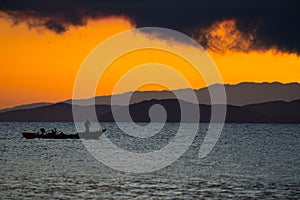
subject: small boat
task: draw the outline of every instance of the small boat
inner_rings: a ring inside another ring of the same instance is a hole
[[[107,129],[102,129],[102,130],[94,132],[82,132],[74,134],[65,134],[61,132],[62,133],[56,134],[55,132],[47,133],[42,133],[26,132],[22,132],[22,136],[26,139],[33,139],[37,138],[44,139],[87,139],[85,140],[93,139],[98,139],[106,130]]]
[[[27,139],[34,139],[39,137],[40,135],[38,133],[26,132],[22,132],[23,137]]]
[[[102,130],[95,132],[83,132],[75,134],[78,136],[78,139],[84,139],[88,140],[90,139],[94,139],[94,140],[99,138],[106,130],[107,129],[102,129]]]

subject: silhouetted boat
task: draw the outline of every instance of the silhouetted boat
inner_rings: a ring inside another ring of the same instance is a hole
[[[22,136],[26,139],[33,139],[37,138],[44,139],[98,139],[106,130],[107,129],[102,129],[102,130],[94,132],[84,132],[73,134],[66,134],[62,133],[58,134],[54,133],[47,133],[43,134],[30,132],[22,132]]]
[[[78,133],[75,135],[78,135],[80,139],[97,139],[107,130],[105,129],[100,130],[102,131],[92,132],[84,132]]]

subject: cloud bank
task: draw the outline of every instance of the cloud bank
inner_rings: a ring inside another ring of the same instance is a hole
[[[299,23],[300,17],[300,1],[296,0],[268,0],[264,1],[258,0],[247,0],[243,1],[239,0],[188,0],[184,1],[174,0],[154,0],[150,1],[140,0],[65,0],[39,1],[41,0],[2,0],[0,3],[0,12],[4,13],[14,20],[15,24],[21,21],[26,21],[30,27],[41,26],[60,34],[66,32],[70,26],[82,26],[90,19],[96,19],[111,16],[116,16],[123,17],[129,20],[138,27],[151,26],[170,28],[187,34],[199,40],[204,47],[219,48],[223,46],[216,47],[216,43],[220,42],[218,34],[212,32],[218,28],[224,29],[229,28],[225,34],[229,35],[233,32],[232,40],[245,39],[249,42],[244,43],[239,46],[239,41],[226,47],[239,51],[248,51],[252,49],[259,50],[264,50],[274,48],[286,52],[300,54],[300,41],[299,37],[300,29]]]

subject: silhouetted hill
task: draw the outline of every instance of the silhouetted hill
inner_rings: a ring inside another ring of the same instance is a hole
[[[234,85],[225,85],[225,88],[227,96],[227,104],[230,105],[240,106],[245,105],[261,103],[276,101],[292,101],[300,98],[300,83],[292,83],[284,84],[276,82],[272,83],[251,83],[245,82]],[[129,104],[133,104],[151,100],[152,99],[162,100],[171,99],[176,99],[175,94],[179,94],[185,96],[189,96],[185,94],[192,90],[190,89],[180,89],[182,90],[168,91],[146,91],[142,92],[140,91],[124,93],[125,94],[114,95],[115,101],[115,105],[128,105],[127,99],[131,96]],[[91,99],[75,100],[73,101],[74,105],[87,106],[93,105],[95,99],[96,105],[110,105],[112,96],[99,96]],[[210,104],[210,98],[208,88],[203,88],[195,91],[196,95],[200,104]],[[12,108],[0,110],[0,114],[2,112],[40,107],[48,105],[52,105],[49,103],[37,103],[33,104],[18,106]],[[221,86],[220,84],[216,84],[209,87],[213,88],[217,88]],[[73,100],[68,100],[60,103],[71,104]],[[191,100],[188,102],[194,103],[198,103]]]
[[[35,103],[22,105],[16,106],[9,108],[7,108],[0,110],[0,113],[10,111],[16,110],[20,110],[34,108],[45,106],[50,105],[54,104],[53,103],[43,102],[38,102],[40,103]]]
[[[267,116],[272,119],[273,122],[281,122],[283,121],[289,123],[289,122],[293,122],[300,123],[300,99],[289,102],[281,101],[268,102],[259,104],[253,104],[244,106],[244,107],[266,116]]]
[[[10,111],[4,113],[0,113],[0,121],[14,121],[19,122],[26,121],[30,122],[34,121],[55,122],[72,122],[73,120],[72,109],[72,105],[64,103],[58,103],[48,106],[40,107],[36,108],[20,110]],[[76,106],[80,113],[82,113],[82,121],[86,120],[86,113],[94,109],[92,106],[82,107],[84,106]],[[106,105],[96,106],[97,113],[104,113],[104,114],[111,111],[109,106]],[[95,119],[90,119],[93,120]]]
[[[254,104],[243,106],[235,106],[227,105],[226,122],[231,123],[300,123],[300,99],[295,101],[287,102],[277,101],[258,104]],[[209,122],[211,115],[211,106],[202,104],[198,105],[189,102],[179,101],[175,99],[169,99],[165,100],[151,100],[133,104],[129,106],[130,115],[135,122],[150,122],[149,109],[154,105],[158,104],[164,107],[165,111],[167,114],[166,122],[181,122],[181,113],[179,103],[185,106],[189,113],[195,112],[195,108],[199,107],[201,122]],[[0,121],[15,121],[19,122],[24,121],[42,121],[49,122],[54,121],[69,122],[73,122],[72,107],[70,104],[63,103],[59,103],[53,105],[23,110],[9,111],[4,113],[0,113]],[[96,110],[99,121],[106,122],[113,122],[114,118],[111,111],[111,106],[107,105],[96,105]],[[118,121],[130,121],[129,117],[126,114],[126,108],[123,106],[117,106],[115,114],[118,118]],[[88,112],[95,108],[91,106],[75,106],[81,112],[80,119],[83,122],[87,117],[87,111]],[[157,112],[152,113],[154,121],[164,121],[163,114]],[[185,122],[195,122],[193,117],[191,115],[187,117]],[[225,105],[217,105],[217,107],[224,108]],[[96,119],[89,119],[92,121],[96,121]]]
[[[291,101],[295,100],[300,99],[300,83],[291,83],[283,84],[278,82],[268,83],[250,83],[245,82],[235,85],[226,85],[227,104],[232,105],[245,105],[269,102],[276,101]]]
[[[71,105],[62,103],[57,103],[59,104],[54,104],[52,105],[34,108],[10,111],[4,113],[0,113],[0,121],[14,121],[18,122],[23,121],[48,121],[46,122],[53,121],[69,121],[73,118],[72,113],[72,109]]]
[[[284,84],[276,82],[270,83],[258,83],[244,82],[234,85],[225,84],[225,88],[227,97],[227,104],[239,106],[257,103],[261,103],[275,101],[290,101],[300,99],[300,83],[290,83]],[[125,100],[131,95],[130,104],[132,104],[153,99],[161,100],[166,99],[176,99],[174,94],[180,94],[184,96],[192,89],[180,89],[182,90],[168,91],[146,91],[142,92],[140,91],[124,93],[125,94],[114,95],[116,105],[129,105]],[[197,97],[200,104],[210,104],[210,98],[208,89],[206,87],[195,91]],[[99,96],[95,98],[96,105],[101,105],[105,104],[110,105],[112,96]],[[75,100],[74,103],[83,106],[92,105],[95,99],[86,99],[84,100]],[[219,84],[213,85],[209,87],[213,88],[217,88],[223,85]],[[64,102],[72,104],[72,99]],[[195,102],[189,101],[192,103],[197,103]]]
[[[138,122],[150,122],[149,110],[151,106],[158,104],[162,105],[168,114],[166,120],[168,122],[197,122],[193,116],[194,115],[188,116],[182,121],[181,117],[181,113],[179,105],[179,101],[174,99],[168,100],[152,100],[134,104],[129,107],[131,116],[133,121]],[[233,106],[229,105],[227,108],[226,118],[226,122],[245,123],[257,123],[255,122],[264,123],[271,122],[271,119],[266,116],[265,115],[249,109],[237,106]],[[209,122],[211,118],[211,106],[202,104],[200,105],[193,104],[188,102],[181,101],[188,113],[192,113],[198,105],[200,111],[200,122]],[[112,113],[108,113],[101,116],[99,121],[114,121]],[[128,118],[126,118],[125,109],[120,108],[116,114],[116,115],[121,116],[125,116],[118,121],[128,121]],[[153,121],[163,121],[159,114],[155,116]],[[222,105],[215,105],[222,109],[226,106]],[[219,120],[214,122],[220,122]]]

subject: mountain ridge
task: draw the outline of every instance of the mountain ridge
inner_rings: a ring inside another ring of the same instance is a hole
[[[238,106],[272,101],[279,100],[291,101],[300,98],[300,84],[295,82],[290,83],[270,82],[272,83],[264,82],[260,83],[246,82],[242,82],[237,84],[224,84],[225,89],[227,97],[227,104],[232,105],[238,105]],[[185,88],[187,89],[182,89],[171,91],[164,90],[160,91],[140,91],[123,93],[123,94],[114,95],[116,104],[119,105],[126,105],[126,100],[131,96],[129,104],[140,102],[151,99],[174,99],[176,98],[174,94],[175,93],[185,96],[188,96],[188,91],[193,90],[190,88]],[[195,90],[196,95],[200,104],[210,104],[210,97],[208,88],[213,88],[222,87],[223,84],[213,84],[213,85]],[[112,95],[106,96],[98,96],[93,98],[82,100],[75,100],[74,103],[80,105],[92,105],[95,99],[96,105],[106,104],[110,104]],[[71,103],[72,100],[67,100],[66,103]],[[197,103],[192,101],[191,101],[193,103]]]
[[[279,100],[286,101],[290,101],[300,99],[300,84],[296,82],[287,83],[273,82],[263,82],[259,83],[249,82],[243,82],[236,84],[223,84],[226,90],[227,98],[227,104],[231,105],[235,105],[239,106],[273,101]],[[129,104],[141,102],[146,100],[155,99],[161,100],[164,99],[176,99],[174,92],[183,95],[193,89],[188,88],[184,89],[180,89],[172,91],[165,90],[159,91],[142,91],[128,92],[120,94],[113,95],[116,99],[117,105],[127,105],[126,100],[131,95]],[[111,101],[112,95],[106,95],[104,96],[97,96],[92,98],[75,100],[70,99],[60,102],[65,103],[72,104],[72,100],[75,105],[80,105],[84,106],[93,105],[94,99],[97,105],[110,105]],[[210,104],[210,98],[208,88],[204,87],[197,90],[194,90],[197,96],[198,100],[200,104]],[[18,106],[13,107],[0,110],[0,114],[1,113],[8,111],[45,106],[45,105],[56,104],[54,103],[49,103],[39,102],[41,103],[36,103]],[[215,84],[208,87],[218,87],[222,86],[222,84]]]
[[[220,106],[221,109],[226,106],[227,110],[225,122],[228,123],[300,123],[300,99],[288,102],[280,101],[267,102],[258,104],[252,104],[243,106],[224,105],[215,105],[216,107]],[[211,105],[201,104],[195,104],[174,99],[160,100],[153,99],[151,100],[145,101],[133,104],[129,106],[130,116],[134,122],[150,122],[149,109],[150,111],[151,106],[158,104],[163,106],[167,114],[166,122],[181,122],[181,114],[179,104],[179,102],[185,104],[187,109],[194,111],[197,105],[200,110],[200,121],[196,121],[191,117],[186,118],[184,122],[209,122],[211,115]],[[65,103],[59,103],[41,107],[22,110],[9,111],[4,113],[0,113],[0,122],[6,122],[12,121],[17,122],[34,122],[38,121],[45,122],[73,122],[72,105]],[[112,112],[112,109],[110,105],[96,105],[95,107],[98,119],[90,119],[91,121],[110,122],[115,122]],[[92,106],[83,106],[75,105],[75,108],[79,110],[80,114],[79,121],[85,121],[88,117],[88,112],[93,111],[94,107]],[[131,120],[126,114],[126,106],[120,106],[116,108],[115,116],[119,116],[118,121],[126,122]],[[158,118],[153,121],[165,121],[157,114]]]
[[[54,103],[46,102],[36,102],[38,103],[25,104],[11,107],[2,109],[1,108],[0,113],[7,112],[7,111],[20,110],[31,108],[41,107],[44,106],[53,104]]]

